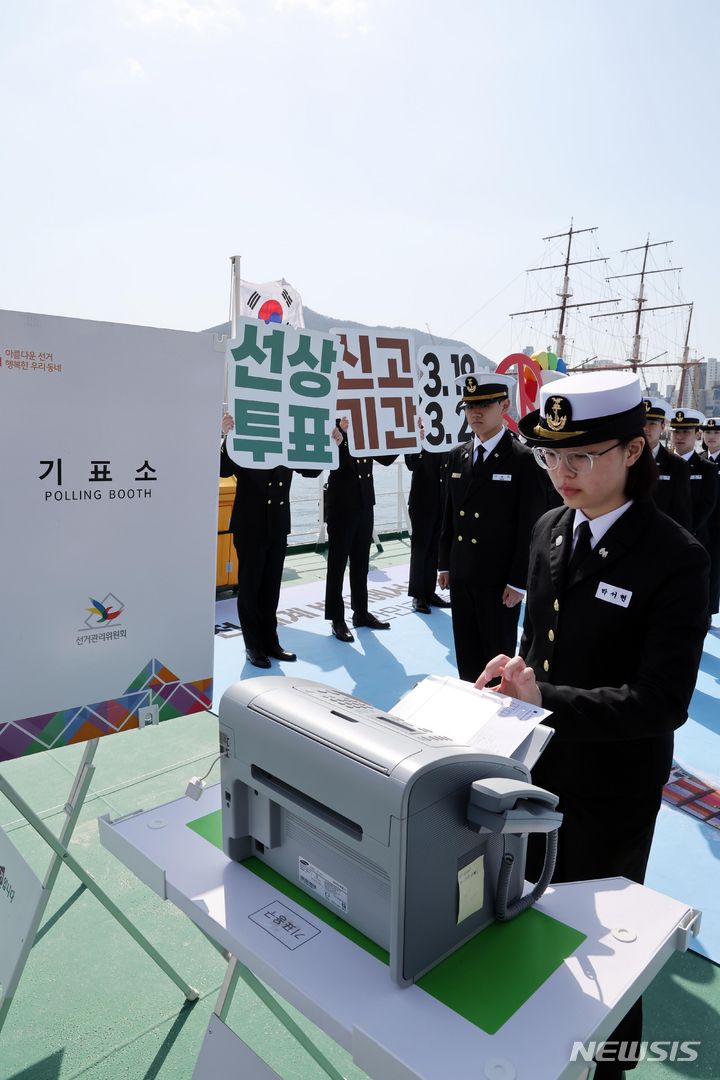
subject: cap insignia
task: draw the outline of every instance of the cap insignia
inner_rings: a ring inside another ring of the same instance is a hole
[[[473,376],[468,376],[465,381],[465,393],[469,394],[473,394],[477,392],[478,388],[478,384],[476,380]]]
[[[675,421],[681,422],[685,420],[685,413],[681,410],[677,410],[675,416]]]
[[[551,397],[546,405],[545,418],[547,424],[550,429],[555,432],[563,430],[567,422],[571,417],[571,408],[570,403],[566,397]]]

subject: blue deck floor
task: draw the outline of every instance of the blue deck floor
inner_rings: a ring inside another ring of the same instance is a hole
[[[97,771],[71,847],[76,856],[201,995],[194,1007],[183,1007],[182,995],[66,870],[62,871],[0,1041],[0,1080],[126,1080],[188,1080],[224,973],[224,962],[183,915],[159,899],[98,844],[96,819],[101,813],[116,816],[179,797],[190,777],[206,770],[216,754],[217,721],[211,714],[203,714],[100,740],[96,758]],[[316,607],[312,618],[297,613],[306,604],[293,604],[280,640],[304,656],[305,672],[385,705],[422,673],[426,649],[451,672],[451,624],[446,613],[437,611],[425,622],[408,613],[401,594],[392,594],[408,554],[406,542],[394,541],[374,561],[375,610],[391,614],[394,628],[383,635],[361,631],[354,647],[335,642]],[[702,1040],[700,1056],[693,1064],[644,1062],[635,1073],[639,1080],[664,1080],[680,1076],[717,1080],[720,1075],[720,967],[700,954],[676,954],[646,994],[646,1039]],[[228,1022],[285,1080],[314,1080],[324,1075],[250,992],[238,991]],[[2,772],[53,828],[57,827],[83,747],[69,747],[3,765]],[[720,755],[707,759],[707,739],[718,736],[718,679],[720,675],[720,634],[710,636],[698,691],[700,708],[678,741],[678,755],[689,769],[699,754],[717,770]],[[44,845],[7,802],[0,797],[0,823],[40,877],[49,861]],[[682,834],[676,842],[690,854],[682,897],[693,904],[698,879],[718,898],[710,868],[717,870],[717,850],[706,840],[703,863]],[[348,1080],[363,1078],[348,1054],[305,1019],[293,1014]],[[286,585],[302,585],[324,576],[324,563],[315,555],[292,555],[287,564]],[[224,679],[247,675],[237,637],[218,639],[218,673]],[[685,819],[679,811],[667,809],[663,816],[673,823]],[[455,1080],[449,1056],[448,1079]]]

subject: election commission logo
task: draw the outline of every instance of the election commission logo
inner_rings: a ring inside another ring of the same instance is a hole
[[[124,604],[113,593],[108,593],[102,601],[90,597],[91,606],[86,608],[88,615],[84,623],[84,628],[93,630],[100,626],[110,626],[117,620],[124,610]]]
[[[94,645],[100,642],[112,642],[127,638],[127,630],[121,626],[120,617],[125,610],[125,605],[114,593],[107,593],[102,600],[89,596],[89,605],[84,609],[88,613],[83,625],[76,632],[76,645]]]

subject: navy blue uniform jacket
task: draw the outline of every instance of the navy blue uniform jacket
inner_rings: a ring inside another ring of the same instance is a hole
[[[564,573],[574,516],[570,508],[549,511],[537,523],[531,544],[527,602],[521,654],[536,673],[544,706],[554,712],[547,722],[557,731],[533,772],[534,781],[560,794],[566,792],[609,801],[622,816],[626,800],[666,783],[672,759],[674,730],[684,722],[695,685],[707,625],[708,557],[702,545],[647,500],[636,501],[610,529],[570,582]]]

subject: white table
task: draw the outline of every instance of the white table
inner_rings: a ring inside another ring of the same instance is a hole
[[[387,966],[240,865],[230,861],[224,853],[185,825],[220,807],[219,785],[208,789],[200,802],[185,798],[114,821],[99,818],[101,843],[161,897],[174,903],[214,942],[238,960],[350,1052],[356,1064],[376,1080],[484,1080],[572,1080],[588,1075],[586,1063],[569,1061],[573,1042],[606,1038],[676,949],[684,950],[699,926],[699,913],[687,905],[622,878],[552,886],[537,905],[538,910],[583,932],[587,939],[492,1037],[416,986],[400,988],[390,978]],[[227,1076],[270,1077],[276,1076],[226,1027],[220,1001],[208,1027],[195,1077],[219,1075],[220,1062],[234,1062]],[[278,902],[318,932],[291,950],[263,927],[257,913]]]

